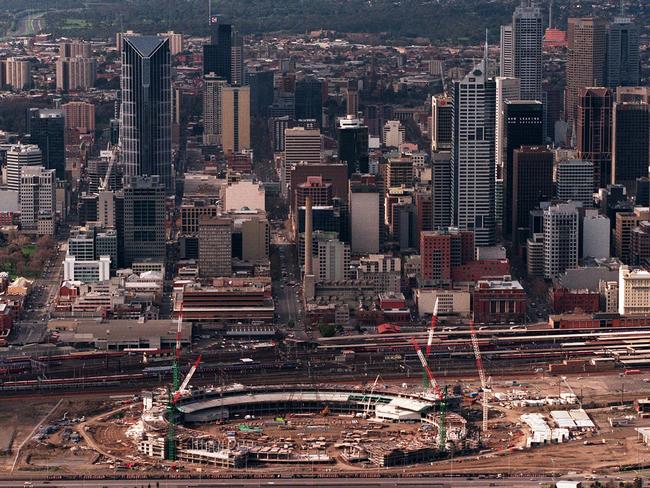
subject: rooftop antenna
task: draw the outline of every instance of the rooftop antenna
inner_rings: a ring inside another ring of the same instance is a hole
[[[625,15],[625,9],[624,0],[621,0],[620,3],[620,9],[621,17],[624,17]]]
[[[484,69],[487,75],[488,65],[488,57],[489,53],[488,48],[488,30],[486,27],[485,33],[485,37],[484,56]]]
[[[552,18],[553,10],[553,0],[551,0],[549,4],[549,28],[553,28],[553,16]]]
[[[211,9],[211,0],[208,0],[208,18],[209,24],[211,21],[211,16],[212,18]]]

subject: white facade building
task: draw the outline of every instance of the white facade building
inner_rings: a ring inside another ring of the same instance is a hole
[[[489,72],[490,67],[486,52],[485,58],[460,81],[454,82],[454,127],[452,145],[451,173],[452,177],[451,196],[453,225],[463,230],[474,230],[476,246],[487,246],[494,245],[496,238],[495,203],[495,164],[494,160],[495,148],[495,83]]]
[[[21,168],[29,166],[40,166],[42,163],[42,153],[37,145],[28,145],[18,144],[10,147],[6,154],[7,180],[7,189],[19,192],[20,188]]]
[[[405,139],[405,128],[399,120],[390,120],[385,123],[383,130],[383,138],[384,146],[389,147],[400,147],[400,145],[404,143]]]
[[[584,208],[588,208],[593,207],[593,202],[594,198],[593,189],[594,167],[591,161],[573,159],[571,160],[560,161],[557,166],[557,195],[558,199],[565,201],[581,202]]]
[[[106,281],[110,279],[110,265],[111,261],[109,256],[102,256],[97,260],[77,260],[75,256],[67,255],[64,261],[64,281],[80,281],[85,283]]]
[[[516,78],[500,76],[496,78],[496,117],[495,140],[495,156],[497,168],[501,169],[501,175],[503,175],[503,167],[506,161],[506,137],[505,130],[506,126],[505,101],[516,101],[521,100],[521,95],[520,80]]]
[[[619,295],[618,304],[618,313],[625,316],[636,315],[646,315],[650,314],[650,272],[639,269],[631,269],[627,266],[621,266],[619,269],[619,282],[618,291]]]
[[[21,172],[19,198],[21,211],[20,222],[22,230],[33,231],[40,235],[52,235],[54,231],[54,225],[56,209],[56,178],[54,169],[47,170],[42,166],[28,166],[22,168]]]
[[[317,253],[313,258],[314,273],[317,281],[342,281],[350,279],[350,248],[348,244],[342,242],[337,239],[331,239],[329,240],[321,240],[317,242]]]
[[[576,204],[566,203],[552,206],[545,210],[543,215],[544,227],[544,278],[551,279],[557,277],[568,269],[576,267],[578,262],[579,215]]]

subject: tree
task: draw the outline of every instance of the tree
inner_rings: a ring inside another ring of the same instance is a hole
[[[336,329],[335,325],[332,324],[320,323],[318,327],[320,333],[322,337],[333,337],[336,333]]]

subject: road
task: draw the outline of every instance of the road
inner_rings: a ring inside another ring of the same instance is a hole
[[[216,487],[328,487],[343,488],[353,486],[364,488],[378,487],[383,488],[389,487],[416,488],[422,487],[435,488],[459,488],[470,486],[478,488],[489,487],[516,487],[549,486],[558,479],[549,477],[498,479],[473,479],[462,477],[449,478],[439,477],[433,478],[405,479],[395,478],[373,479],[360,479],[348,478],[338,479],[304,478],[291,480],[287,479],[240,479],[235,480],[225,479],[203,480],[120,480],[50,481],[46,483],[37,481],[33,481],[26,485],[16,484],[18,481],[0,481],[0,487],[8,487],[27,486],[48,488],[77,487],[95,488],[110,487],[159,488]]]
[[[274,280],[273,285],[273,291],[276,304],[277,322],[283,326],[291,322],[297,325],[302,324],[303,308],[301,296],[300,277],[300,272],[297,262],[296,247],[286,239],[284,232],[280,231],[274,231],[272,243],[273,248],[272,252],[277,253],[279,265],[279,269],[276,275],[278,279]]]
[[[57,250],[53,257],[46,262],[41,277],[37,278],[25,302],[25,307],[22,314],[21,321],[17,322],[14,326],[8,340],[9,344],[18,345],[40,343],[45,340],[47,325],[47,321],[50,317],[49,312],[55,301],[59,287],[63,279],[63,262],[66,252],[66,241],[67,229],[60,231]]]

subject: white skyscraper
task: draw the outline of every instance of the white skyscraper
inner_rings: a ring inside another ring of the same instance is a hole
[[[576,203],[563,203],[548,208],[543,212],[544,232],[544,277],[548,279],[554,278],[561,274],[567,269],[576,267],[578,263],[579,221],[579,215]]]
[[[405,128],[400,121],[396,120],[388,120],[384,126],[383,131],[384,145],[387,147],[399,147],[405,140]]]
[[[54,220],[56,205],[56,178],[54,169],[47,170],[42,166],[27,166],[22,168],[20,180],[20,190],[19,195],[21,214],[20,218],[21,228],[27,231],[35,231],[40,235],[52,235],[54,231]]]
[[[495,244],[495,163],[494,159],[495,143],[495,81],[490,76],[486,45],[486,52],[483,60],[461,80],[454,83],[454,99],[452,152],[451,169],[452,180],[451,197],[453,225],[463,230],[474,230],[476,246],[487,246]]]
[[[521,98],[527,100],[541,100],[542,92],[542,49],[543,29],[542,12],[538,5],[532,0],[522,0],[520,5],[514,10],[512,26],[512,36],[514,76],[521,80]]]
[[[28,145],[18,144],[10,147],[6,154],[7,178],[7,186],[9,190],[20,191],[21,168],[29,166],[40,166],[42,163],[42,153],[37,145]]]
[[[557,169],[557,195],[558,199],[565,201],[581,202],[583,207],[588,208],[593,206],[594,199],[593,188],[593,181],[594,167],[592,161],[580,160],[566,160],[558,162]]]

